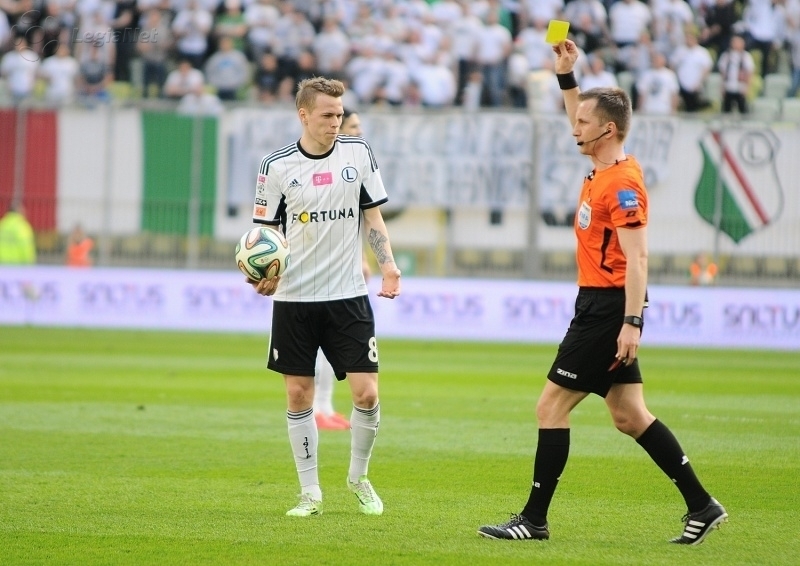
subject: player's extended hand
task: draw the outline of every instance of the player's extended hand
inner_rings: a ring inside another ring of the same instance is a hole
[[[556,55],[556,59],[554,67],[555,73],[560,74],[566,74],[572,72],[578,57],[578,49],[576,45],[572,40],[567,39],[560,43],[553,45],[552,49]]]
[[[248,278],[246,281],[253,286],[256,292],[264,296],[270,296],[274,294],[277,289],[277,286],[280,280],[280,276],[276,276],[271,279],[263,279],[256,281]]]
[[[378,296],[391,299],[392,299],[400,295],[400,278],[401,274],[400,270],[395,268],[394,270],[389,270],[383,274],[381,291],[378,292]]]

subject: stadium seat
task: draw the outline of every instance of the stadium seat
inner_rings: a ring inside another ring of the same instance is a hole
[[[716,72],[711,72],[706,78],[704,85],[704,97],[712,104],[712,108],[718,111],[721,109],[722,95],[722,77],[720,73]]]
[[[491,268],[506,271],[513,270],[521,264],[517,259],[518,254],[516,254],[512,251],[508,250],[494,250],[489,253],[489,263]]]
[[[56,231],[48,231],[38,232],[35,233],[35,242],[38,252],[44,254],[53,254],[62,253],[65,251],[64,238]]]
[[[558,273],[572,272],[577,269],[576,265],[575,252],[557,252],[550,252],[544,255],[543,264],[545,270]]]
[[[800,98],[785,98],[781,103],[781,116],[784,120],[791,121],[800,121]]]
[[[730,276],[753,277],[759,274],[759,263],[756,257],[749,256],[732,256],[728,263],[727,270]]]
[[[485,253],[481,251],[470,249],[456,250],[455,259],[456,265],[463,268],[474,269],[485,267],[486,259]]]
[[[619,87],[627,93],[629,97],[632,97],[632,90],[635,80],[634,74],[629,71],[621,71],[616,74]]]
[[[779,257],[768,257],[764,259],[763,266],[763,274],[770,277],[784,277],[788,276],[790,267],[787,258]]]
[[[655,275],[661,274],[666,272],[668,268],[668,261],[667,256],[662,255],[658,254],[652,254],[648,256],[648,273]]]
[[[150,253],[156,257],[165,258],[169,258],[176,257],[179,252],[179,245],[178,238],[171,235],[158,234],[152,236],[150,244]]]
[[[144,257],[147,246],[147,237],[143,234],[134,234],[120,239],[119,248],[120,253],[123,257],[136,258],[140,258]]]
[[[789,75],[780,73],[770,73],[765,76],[764,82],[763,97],[766,98],[781,100],[786,97],[788,90],[791,85],[791,78]]]
[[[690,272],[690,267],[695,260],[695,256],[689,255],[678,254],[671,256],[669,263],[669,270],[672,274],[685,276],[688,279]]]
[[[746,99],[750,102],[755,99],[759,96],[763,88],[763,80],[760,75],[754,74],[751,79],[748,91],[746,95]]]
[[[750,54],[753,59],[754,65],[754,69],[753,74],[759,76],[761,75],[762,63],[762,53],[758,49],[754,49],[749,51]]]
[[[770,121],[777,119],[781,113],[781,99],[759,97],[750,102],[751,112],[750,113],[753,118],[761,120]]]
[[[132,94],[132,87],[129,82],[115,81],[109,85],[109,93],[114,100],[122,101],[126,101],[130,99]]]
[[[787,259],[787,263],[789,268],[790,275],[793,277],[800,278],[800,257],[791,258]]]

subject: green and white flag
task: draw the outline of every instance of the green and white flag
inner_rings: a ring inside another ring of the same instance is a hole
[[[771,224],[780,216],[784,197],[775,166],[775,157],[779,149],[779,140],[770,130],[741,130],[732,131],[707,131],[699,142],[703,154],[703,168],[695,192],[695,207],[703,219],[729,236],[737,244],[750,234]]]

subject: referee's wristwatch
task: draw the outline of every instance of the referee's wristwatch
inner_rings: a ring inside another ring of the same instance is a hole
[[[628,324],[641,329],[643,326],[643,321],[642,317],[634,315],[627,315],[629,316],[624,316],[623,323]]]

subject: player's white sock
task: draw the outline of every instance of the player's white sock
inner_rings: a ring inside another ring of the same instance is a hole
[[[335,378],[334,371],[332,367],[323,354],[321,350],[318,350],[315,371],[315,389],[313,405],[314,411],[329,416],[334,414],[332,402]]]
[[[351,457],[348,478],[351,483],[357,483],[361,476],[367,475],[369,462],[378,430],[380,418],[380,404],[376,403],[375,407],[368,409],[361,409],[354,405],[350,420],[351,430]]]
[[[296,412],[287,411],[288,434],[295,462],[302,493],[307,493],[317,500],[321,500],[321,492],[319,484],[317,458],[318,432],[312,408],[301,412]]]

